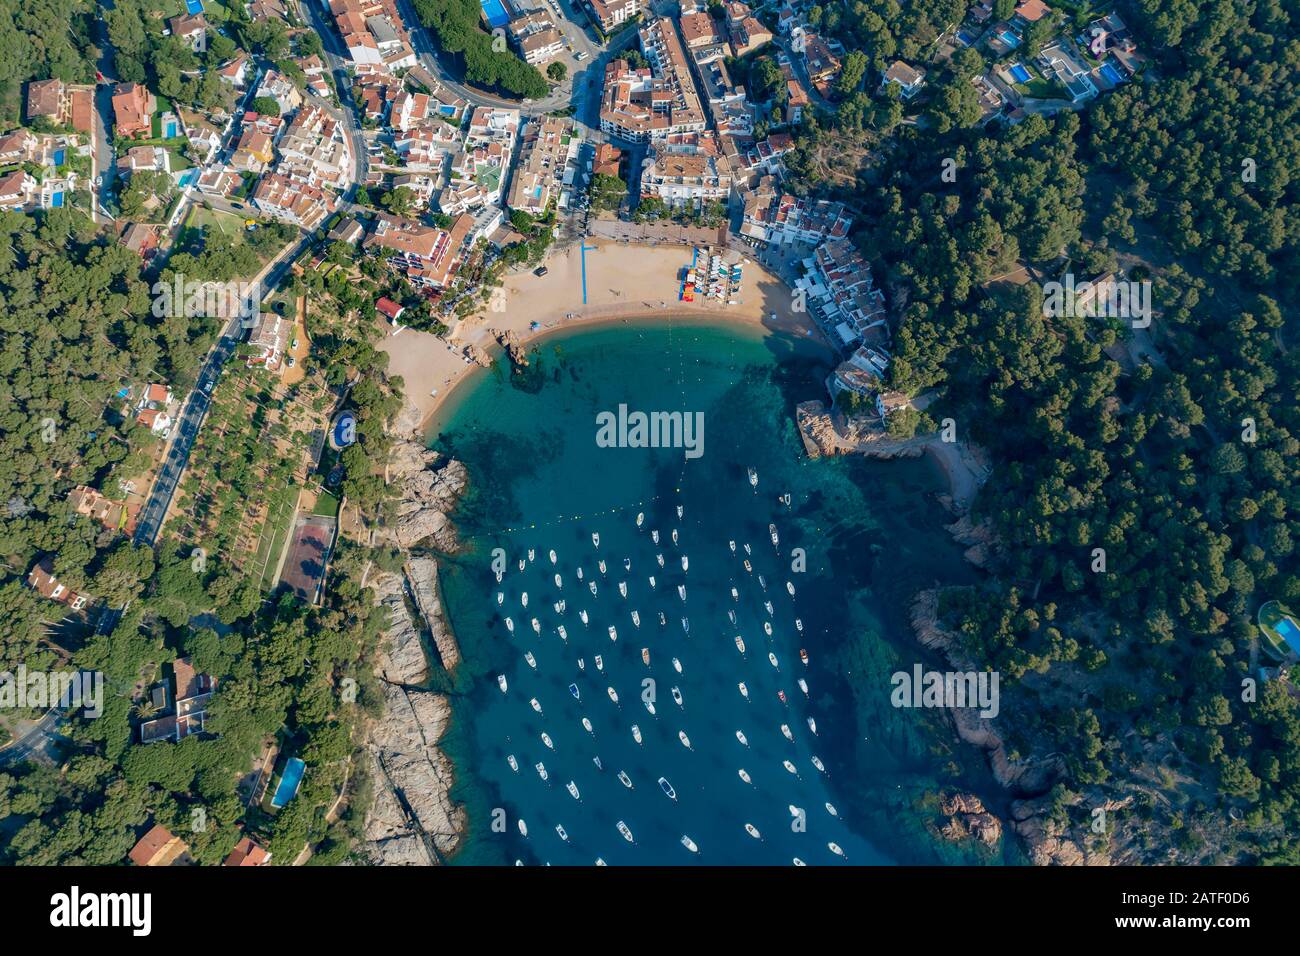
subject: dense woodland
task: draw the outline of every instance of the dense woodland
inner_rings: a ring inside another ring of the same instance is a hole
[[[510,48],[504,48],[504,36],[494,37],[481,27],[482,8],[478,0],[414,0],[414,7],[421,23],[431,31],[441,51],[455,58],[463,68],[465,80],[473,85],[521,98],[538,98],[544,96],[550,87],[537,69],[520,58]]]
[[[1178,860],[1300,862],[1292,834],[1300,823],[1300,710],[1280,683],[1243,691],[1256,635],[1253,614],[1266,599],[1300,602],[1300,493],[1295,486],[1300,439],[1295,276],[1300,248],[1297,11],[1285,3],[1143,1],[1120,6],[1153,62],[1142,80],[1103,96],[1082,113],[978,127],[979,111],[951,89],[978,64],[969,49],[930,71],[934,85],[918,126],[902,127],[892,96],[857,96],[804,126],[793,165],[803,191],[836,193],[860,211],[858,240],[877,265],[897,321],[890,385],[910,393],[936,388],[941,396],[928,415],[953,417],[966,436],[990,451],[996,470],[974,506],[1003,542],[986,587],[947,594],[944,622],[960,632],[967,656],[1022,681],[1013,721],[1019,753],[1065,753],[1066,774],[1055,794],[1062,814],[1084,820],[1095,798],[1136,796],[1141,820],[1115,838],[1132,858],[1163,862],[1172,832]],[[1154,284],[1155,321],[1143,334],[1114,319],[1045,317],[1039,283],[1071,271],[1089,280],[1119,264]],[[934,4],[860,3],[837,15],[840,36],[861,38],[875,68],[894,53],[912,56],[943,17]],[[829,149],[865,160],[848,169],[825,160]],[[1134,335],[1146,335],[1155,350],[1138,359]],[[956,164],[955,182],[942,178],[945,160]]]

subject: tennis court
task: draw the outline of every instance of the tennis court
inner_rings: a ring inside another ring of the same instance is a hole
[[[315,603],[322,585],[330,548],[334,537],[335,520],[324,516],[298,517],[291,540],[290,549],[281,572],[280,582],[302,600]]]

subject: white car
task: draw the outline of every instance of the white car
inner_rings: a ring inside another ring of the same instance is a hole
[[[590,55],[585,51],[580,51],[575,55],[575,59],[580,62],[586,60]]]

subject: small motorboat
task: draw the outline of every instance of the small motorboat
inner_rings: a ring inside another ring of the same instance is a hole
[[[594,659],[596,664],[597,670],[603,672],[603,657],[600,655],[595,655]]]
[[[576,576],[579,581],[584,580],[584,571],[582,567],[576,569]]]
[[[605,561],[602,559],[598,561],[598,569],[602,575],[606,574],[607,567]]]
[[[630,843],[634,842],[633,834],[624,821],[621,820],[617,822],[617,828],[626,840]]]
[[[594,548],[599,548],[600,542],[600,537],[599,533],[593,532],[591,537]]]
[[[634,610],[631,613],[631,618],[635,627],[638,628],[640,627],[640,619],[638,611]]]
[[[575,699],[580,699],[580,692],[575,682],[569,685],[569,690],[572,695]]]
[[[738,771],[738,774],[742,781],[748,784],[752,785],[752,781],[750,776],[744,768],[740,768]]]
[[[758,475],[754,468],[750,467],[747,469],[749,485],[756,490],[758,483]]]
[[[589,584],[589,588],[590,592],[593,596],[597,596],[597,585],[595,581],[591,581]]]
[[[783,690],[778,690],[778,697],[783,704],[789,704],[785,694]]]
[[[791,597],[795,596],[795,589],[793,583],[787,580],[786,584],[786,588]]]
[[[580,800],[580,794],[575,782],[571,780],[566,784],[566,788],[572,797],[576,800]]]
[[[772,627],[770,622],[764,620],[763,624],[764,630],[766,636],[771,637],[773,633]]]
[[[764,601],[764,607],[768,614],[770,616],[774,614],[774,610],[770,601]]]
[[[619,770],[617,776],[622,784],[629,789],[633,789],[633,784],[625,771]]]
[[[766,581],[764,575],[760,574],[756,577],[758,577],[758,581],[762,590],[766,591]]]
[[[686,749],[692,750],[691,744],[689,738],[684,731],[679,731],[678,736],[679,740]]]
[[[744,826],[747,833],[752,837],[759,840],[762,839],[760,831],[750,823],[745,823]]]
[[[684,633],[689,634],[689,622],[688,618],[684,617],[681,620],[682,626]]]
[[[806,867],[807,865],[805,861],[798,857],[794,857],[792,860],[792,864],[797,867]]]
[[[593,762],[597,769],[603,771],[603,764],[599,756],[593,756]]]
[[[541,740],[548,749],[555,750],[554,745],[552,740],[546,732],[542,732],[540,735]]]
[[[847,859],[845,852],[834,841],[830,841],[827,845],[830,850],[837,855],[846,859]]]
[[[524,656],[526,661],[533,670],[537,668],[536,660],[531,651],[527,651]]]
[[[779,667],[777,659],[774,653],[769,652],[768,657],[769,662],[773,668],[779,670]]]
[[[509,633],[514,633],[514,623],[511,617],[506,617],[505,622],[507,629]]]
[[[684,509],[682,505],[677,505],[676,510],[677,517],[680,519],[682,518],[684,513]]]
[[[522,558],[518,562],[518,568],[521,572],[526,568],[526,563]]]
[[[659,532],[656,530],[652,530],[651,534],[653,543],[657,546],[659,543]]]
[[[684,834],[681,838],[682,845],[692,853],[698,853],[698,845],[688,836]]]
[[[619,592],[621,597],[626,598],[627,596],[627,587],[626,582],[619,582],[618,587]]]
[[[793,742],[794,738],[791,730],[788,724],[783,723],[780,727],[783,734],[789,741]]]
[[[540,778],[544,781],[548,781],[548,774],[542,762],[538,762],[535,766]]]
[[[749,560],[745,559],[743,562],[743,566],[747,573],[752,573],[753,569],[751,564]]]
[[[801,619],[797,618],[795,620],[796,627],[799,632],[803,632],[803,625]]]
[[[541,629],[539,620],[536,618],[531,618],[531,625],[535,633],[540,635]]]
[[[678,532],[676,528],[674,528],[671,533],[671,538],[674,545],[678,545]]]
[[[608,633],[611,641],[616,643],[617,637],[617,632],[615,627],[611,625],[608,628]]]
[[[787,759],[783,761],[783,765],[787,771],[793,775],[798,775],[797,770],[792,762]]]
[[[816,755],[812,755],[809,760],[817,770],[822,773],[827,773],[826,769],[823,763]]]
[[[647,578],[652,589],[655,589],[657,586],[655,577],[652,575]]]
[[[648,647],[641,649],[641,655],[643,662],[648,667],[650,663],[650,653]]]
[[[557,625],[557,632],[561,639],[567,644],[567,631],[564,625]]]
[[[528,830],[525,822],[521,817],[517,822],[518,829],[521,835],[526,838],[528,834]]]
[[[806,721],[812,733],[816,736],[817,732],[816,723],[813,717],[809,716]]]
[[[542,714],[542,708],[538,700],[535,697],[530,700],[530,704],[537,713]]]
[[[808,686],[805,680],[802,677],[797,679],[797,683],[803,693],[804,693],[805,697],[809,696]]]
[[[630,558],[625,558],[623,563],[626,571],[631,571],[631,562]]]
[[[684,602],[686,601],[686,589],[684,585],[679,585],[677,589],[678,593],[680,599]]]
[[[658,782],[666,796],[675,801],[677,799],[675,790],[667,780],[665,777],[659,777]]]
[[[567,603],[563,600],[553,603],[553,610],[558,615],[563,614]]]
[[[528,605],[528,596],[527,592],[522,592],[521,597],[521,606],[526,609]]]
[[[800,658],[804,665],[807,666],[809,662],[809,656],[806,650],[801,648],[799,652]]]
[[[745,645],[743,640],[740,636],[736,636],[734,639],[735,644],[739,652],[744,656],[745,650]]]
[[[742,731],[738,729],[735,733],[737,739],[743,746],[748,747],[748,743],[746,735]]]
[[[584,716],[581,721],[584,728],[588,733],[594,735],[594,731],[592,723],[588,717]]]
[[[689,570],[689,560],[687,555],[683,555],[681,559],[682,568],[685,573]]]
[[[737,622],[737,618],[734,609],[728,609],[728,616],[731,624],[735,625]]]
[[[683,697],[679,688],[675,686],[671,688],[671,694],[675,703],[680,707],[684,708]]]
[[[736,554],[736,544],[734,540],[729,540],[729,547],[732,554]]]
[[[678,658],[674,657],[672,660],[672,664],[677,673],[682,673],[683,671],[682,666]]]
[[[658,566],[662,568],[665,567],[665,562],[664,558],[662,554],[657,554],[656,558]]]
[[[502,606],[504,599],[504,594],[498,590],[496,597],[498,606]]]
[[[556,573],[554,576],[554,582],[557,589],[562,589],[562,578],[560,574]]]
[[[553,566],[557,563],[557,554],[553,549],[548,552],[549,559]]]
[[[642,527],[644,520],[644,512],[638,512],[636,519],[636,525],[638,528]]]
[[[838,813],[836,809],[832,803],[826,802],[825,807],[827,811],[830,815],[834,817],[838,817]]]
[[[742,680],[738,685],[741,694],[748,700],[749,694],[746,684]]]
[[[663,611],[659,611],[658,616],[659,622],[661,626],[666,626],[666,617]]]
[[[557,833],[563,841],[567,842],[569,841],[569,837],[562,824],[556,824],[555,829]]]
[[[637,744],[641,745],[643,741],[642,733],[638,725],[634,724],[631,729],[632,735]]]
[[[656,716],[656,710],[655,706],[653,702],[649,700],[645,700],[644,703],[647,710],[652,716]]]
[[[773,546],[779,548],[779,538],[775,523],[769,523],[769,530],[770,536]]]
[[[615,690],[610,686],[607,690],[608,695],[612,702],[618,705],[619,701],[618,695]]]
[[[730,590],[733,601],[738,601],[738,592],[734,586]]]
[[[588,615],[585,609],[579,611],[579,617],[582,623],[586,626],[589,620]]]
[[[498,676],[497,681],[500,688],[503,693],[507,692],[508,688],[506,675],[502,674]]]
[[[508,764],[513,772],[518,772],[518,762],[513,754],[509,754],[507,757]]]
[[[527,552],[527,560],[530,562],[534,561],[535,557],[535,549],[530,548]]]

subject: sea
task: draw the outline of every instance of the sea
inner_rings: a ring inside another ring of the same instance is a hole
[[[464,657],[454,676],[439,671],[431,684],[452,696],[453,722],[442,744],[457,769],[453,797],[467,806],[471,827],[453,863],[511,865],[861,865],[1007,862],[1001,853],[939,838],[941,793],[957,789],[995,795],[980,756],[957,742],[940,712],[892,706],[890,675],[928,660],[909,635],[908,608],[915,591],[940,584],[971,584],[974,573],[944,529],[943,474],[926,458],[876,462],[858,456],[809,459],[793,422],[796,403],[821,396],[834,358],[812,340],[748,325],[648,319],[561,331],[537,341],[523,370],[501,361],[474,374],[449,398],[432,425],[429,445],[466,463],[471,484],[454,517],[464,548],[440,563],[444,604]],[[670,447],[644,447],[634,432],[601,441],[601,422],[617,416],[679,412],[701,428]]]

